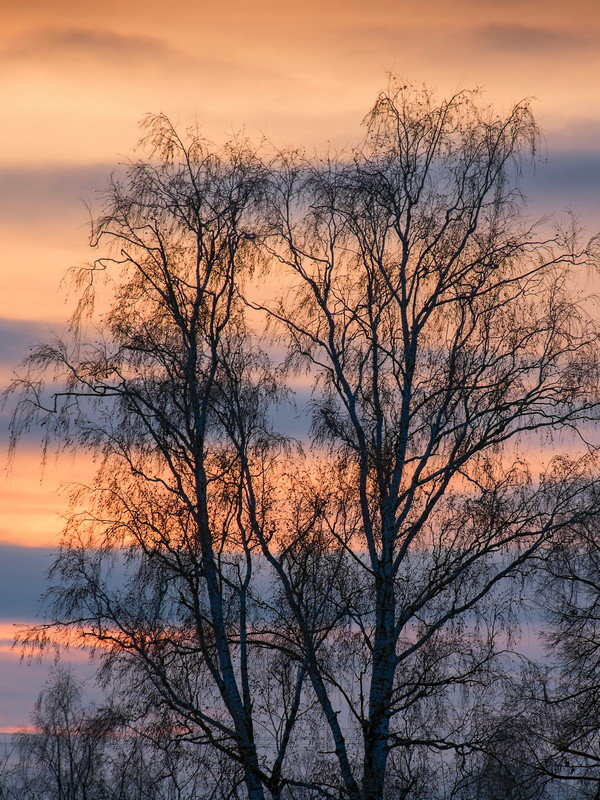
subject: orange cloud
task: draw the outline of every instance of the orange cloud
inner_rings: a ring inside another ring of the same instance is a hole
[[[517,23],[497,23],[475,28],[470,32],[471,42],[476,45],[478,43],[493,50],[502,50],[536,57],[549,54],[555,58],[564,52],[593,46],[594,42],[593,38],[583,33],[560,30],[553,30],[548,28],[524,25]]]
[[[138,62],[165,63],[173,63],[179,66],[188,64],[190,59],[173,49],[165,42],[159,38],[119,33],[109,30],[72,27],[55,29],[51,28],[37,29],[23,33],[10,40],[7,45],[0,53],[0,61],[19,63],[27,62],[48,65],[59,63],[70,63],[74,61],[93,62],[108,68],[119,68],[126,64]]]

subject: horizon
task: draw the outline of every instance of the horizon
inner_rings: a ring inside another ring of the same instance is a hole
[[[4,9],[0,49],[0,80],[6,93],[6,122],[0,133],[0,233],[4,245],[0,300],[0,369],[4,389],[16,364],[32,345],[65,326],[69,312],[60,283],[66,269],[88,260],[86,198],[93,201],[114,167],[135,153],[140,118],[163,110],[182,127],[197,120],[207,137],[221,142],[231,130],[244,129],[285,145],[346,147],[359,138],[361,121],[385,85],[387,70],[431,87],[442,97],[459,88],[483,86],[484,96],[495,108],[504,109],[524,97],[535,96],[534,111],[544,133],[545,148],[535,176],[526,179],[533,215],[573,208],[590,230],[600,229],[600,109],[596,75],[600,67],[600,19],[596,3],[585,0],[494,4],[463,0],[449,6],[441,0],[416,5],[378,0],[366,7],[357,0],[337,0],[326,7],[316,1],[284,8],[274,2],[209,4],[178,0],[165,8],[148,8],[138,0],[124,7],[112,0],[95,9],[60,0],[50,5],[38,0],[20,8]],[[62,481],[79,480],[90,466],[66,456],[57,464],[50,458],[41,480],[41,450],[31,437],[18,453],[13,472],[0,483],[0,562],[2,569],[0,608],[0,732],[8,733],[25,726],[48,665],[20,663],[18,650],[7,648],[10,625],[31,622],[45,584],[44,567],[56,549],[67,495],[57,493]],[[0,420],[2,452],[7,453],[6,414]]]

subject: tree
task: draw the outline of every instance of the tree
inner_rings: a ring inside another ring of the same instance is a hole
[[[352,156],[316,161],[288,152],[266,163],[243,141],[216,152],[192,132],[187,141],[161,116],[148,122],[149,160],[134,163],[109,189],[104,213],[95,224],[93,244],[113,243],[114,250],[77,275],[82,294],[77,320],[92,312],[91,288],[98,276],[114,274],[113,299],[94,335],[80,323],[74,340],[40,347],[28,360],[30,372],[12,388],[21,392],[13,427],[16,436],[40,415],[51,439],[86,449],[100,459],[95,485],[76,494],[63,548],[54,567],[53,624],[96,646],[107,676],[116,678],[134,714],[157,719],[171,738],[214,748],[231,775],[239,768],[248,798],[292,796],[370,798],[416,796],[432,774],[432,754],[480,748],[486,735],[470,703],[475,696],[493,708],[493,686],[502,678],[515,599],[536,553],[559,532],[576,529],[597,513],[594,448],[552,459],[534,475],[524,454],[553,432],[582,431],[598,419],[598,330],[573,286],[572,276],[595,260],[594,242],[580,247],[574,235],[526,226],[517,183],[519,164],[535,146],[537,131],[526,103],[499,118],[466,91],[439,103],[427,92],[392,86],[368,115],[366,141]],[[312,382],[313,452],[306,456],[273,430],[272,415],[286,388],[251,324],[266,316],[288,351],[286,379]],[[264,301],[252,271],[258,266],[285,289],[278,304]]]
[[[146,143],[152,160],[133,163],[120,181],[114,180],[92,235],[94,244],[113,243],[113,252],[76,276],[83,293],[74,320],[75,340],[41,347],[29,360],[33,370],[50,371],[61,385],[49,407],[44,404],[41,381],[26,380],[28,397],[19,424],[29,424],[28,412],[47,411],[48,435],[91,451],[101,460],[96,481],[69,522],[65,548],[56,565],[55,609],[61,620],[100,645],[108,667],[120,668],[122,683],[129,675],[137,688],[143,686],[177,715],[178,724],[195,742],[208,742],[242,766],[249,798],[263,797],[262,783],[270,782],[258,761],[247,646],[248,598],[254,566],[243,499],[244,485],[239,463],[270,458],[278,439],[270,434],[265,407],[278,390],[260,352],[249,342],[237,288],[252,265],[248,253],[254,234],[255,207],[264,183],[264,169],[249,148],[234,143],[221,154],[211,152],[196,134],[186,144],[165,118],[149,119]],[[84,343],[78,328],[92,308],[96,274],[115,271],[121,275],[97,338]],[[114,562],[126,572],[122,587],[112,587],[107,576]]]
[[[594,449],[585,443],[580,458],[554,458],[535,476],[518,448],[534,447],[535,437],[566,429],[582,433],[581,426],[597,419],[597,325],[585,315],[573,289],[572,270],[595,258],[595,241],[578,250],[575,239],[559,233],[544,236],[524,222],[515,180],[523,154],[535,149],[536,129],[527,104],[517,105],[505,119],[478,107],[473,94],[461,93],[442,103],[401,86],[380,97],[367,118],[367,140],[351,160],[315,164],[283,157],[273,182],[267,250],[294,278],[293,290],[277,305],[260,304],[282,332],[291,365],[305,368],[321,390],[313,396],[313,433],[345,476],[345,495],[326,545],[345,554],[347,582],[332,603],[327,637],[314,623],[300,599],[305,587],[288,582],[283,565],[276,567],[302,638],[302,653],[332,736],[346,792],[352,797],[384,797],[389,753],[409,745],[458,750],[478,743],[446,715],[451,687],[492,679],[507,582],[521,574],[531,556],[557,532],[580,525],[598,511],[586,488],[597,481]],[[331,699],[338,692],[362,742],[362,769],[353,770],[351,748]],[[428,719],[422,701],[437,698],[445,710]],[[342,655],[357,671],[333,668],[332,649]]]
[[[16,747],[19,758],[9,779],[9,797],[46,799],[51,800],[86,800],[108,797],[103,772],[104,761],[107,753],[107,737],[119,724],[111,713],[89,712],[83,706],[80,688],[71,673],[59,670],[39,696],[32,717],[34,731],[16,734]]]
[[[72,673],[59,668],[52,673],[46,687],[39,695],[31,718],[32,729],[15,734],[13,752],[9,753],[2,771],[2,797],[8,800],[192,800],[197,797],[234,798],[236,794],[228,783],[225,770],[219,770],[217,780],[214,774],[214,753],[194,751],[193,756],[183,748],[138,734],[127,725],[127,720],[109,705],[98,707],[84,703],[84,687],[76,681]]]
[[[579,786],[583,797],[600,798],[600,724],[598,710],[600,706],[600,541],[596,519],[590,519],[587,523],[565,531],[551,543],[542,564],[540,580],[540,612],[545,623],[543,635],[547,654],[547,665],[534,671],[522,690],[526,706],[525,717],[532,717],[531,740],[537,743],[536,766],[541,773],[564,785],[575,784]]]

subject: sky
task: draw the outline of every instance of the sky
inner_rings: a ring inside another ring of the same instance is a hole
[[[115,166],[134,156],[140,121],[147,113],[165,112],[181,127],[197,123],[204,135],[218,143],[242,128],[251,136],[265,135],[279,145],[347,147],[361,135],[361,122],[392,72],[408,82],[426,83],[443,96],[463,88],[481,87],[487,100],[501,110],[528,97],[545,135],[541,161],[526,188],[536,212],[575,210],[591,229],[600,229],[600,13],[596,0],[419,0],[307,0],[303,2],[232,0],[168,0],[90,3],[83,0],[0,0],[0,93],[3,101],[0,134],[0,383],[6,386],[14,369],[31,345],[44,340],[65,324],[70,308],[61,282],[68,267],[88,261],[88,211]],[[42,474],[39,445],[32,436],[24,441],[10,474],[0,473],[0,732],[24,725],[48,668],[44,664],[20,662],[18,649],[9,649],[15,625],[35,618],[47,568],[57,545],[66,498],[64,482],[85,479],[92,468],[80,458],[49,459]],[[6,414],[0,418],[0,463],[6,461]]]

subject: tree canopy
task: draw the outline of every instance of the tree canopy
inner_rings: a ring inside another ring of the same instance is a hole
[[[365,118],[365,138],[353,152],[317,157],[256,147],[241,138],[217,149],[193,130],[182,136],[163,115],[146,120],[145,156],[113,177],[91,235],[100,258],[75,274],[80,296],[71,334],[36,349],[13,388],[19,398],[13,422],[14,439],[37,418],[46,426],[47,441],[89,451],[98,461],[96,481],[77,492],[51,578],[52,621],[30,634],[42,645],[49,625],[95,647],[106,680],[118,686],[132,725],[159,727],[167,736],[219,755],[248,798],[320,797],[361,799],[444,796],[466,797],[476,784],[480,793],[509,728],[503,708],[527,659],[512,648],[523,602],[533,602],[540,563],[552,564],[552,578],[561,581],[567,542],[590,531],[598,511],[598,468],[594,429],[599,413],[598,324],[578,284],[597,259],[597,241],[581,242],[577,232],[529,222],[519,184],[521,171],[536,153],[538,132],[527,102],[499,116],[470,91],[440,101],[431,93],[392,83]],[[276,426],[297,387],[309,387],[310,431],[301,443]],[[110,287],[105,305],[92,302],[98,280]],[[554,451],[555,435],[575,442],[563,452]]]

